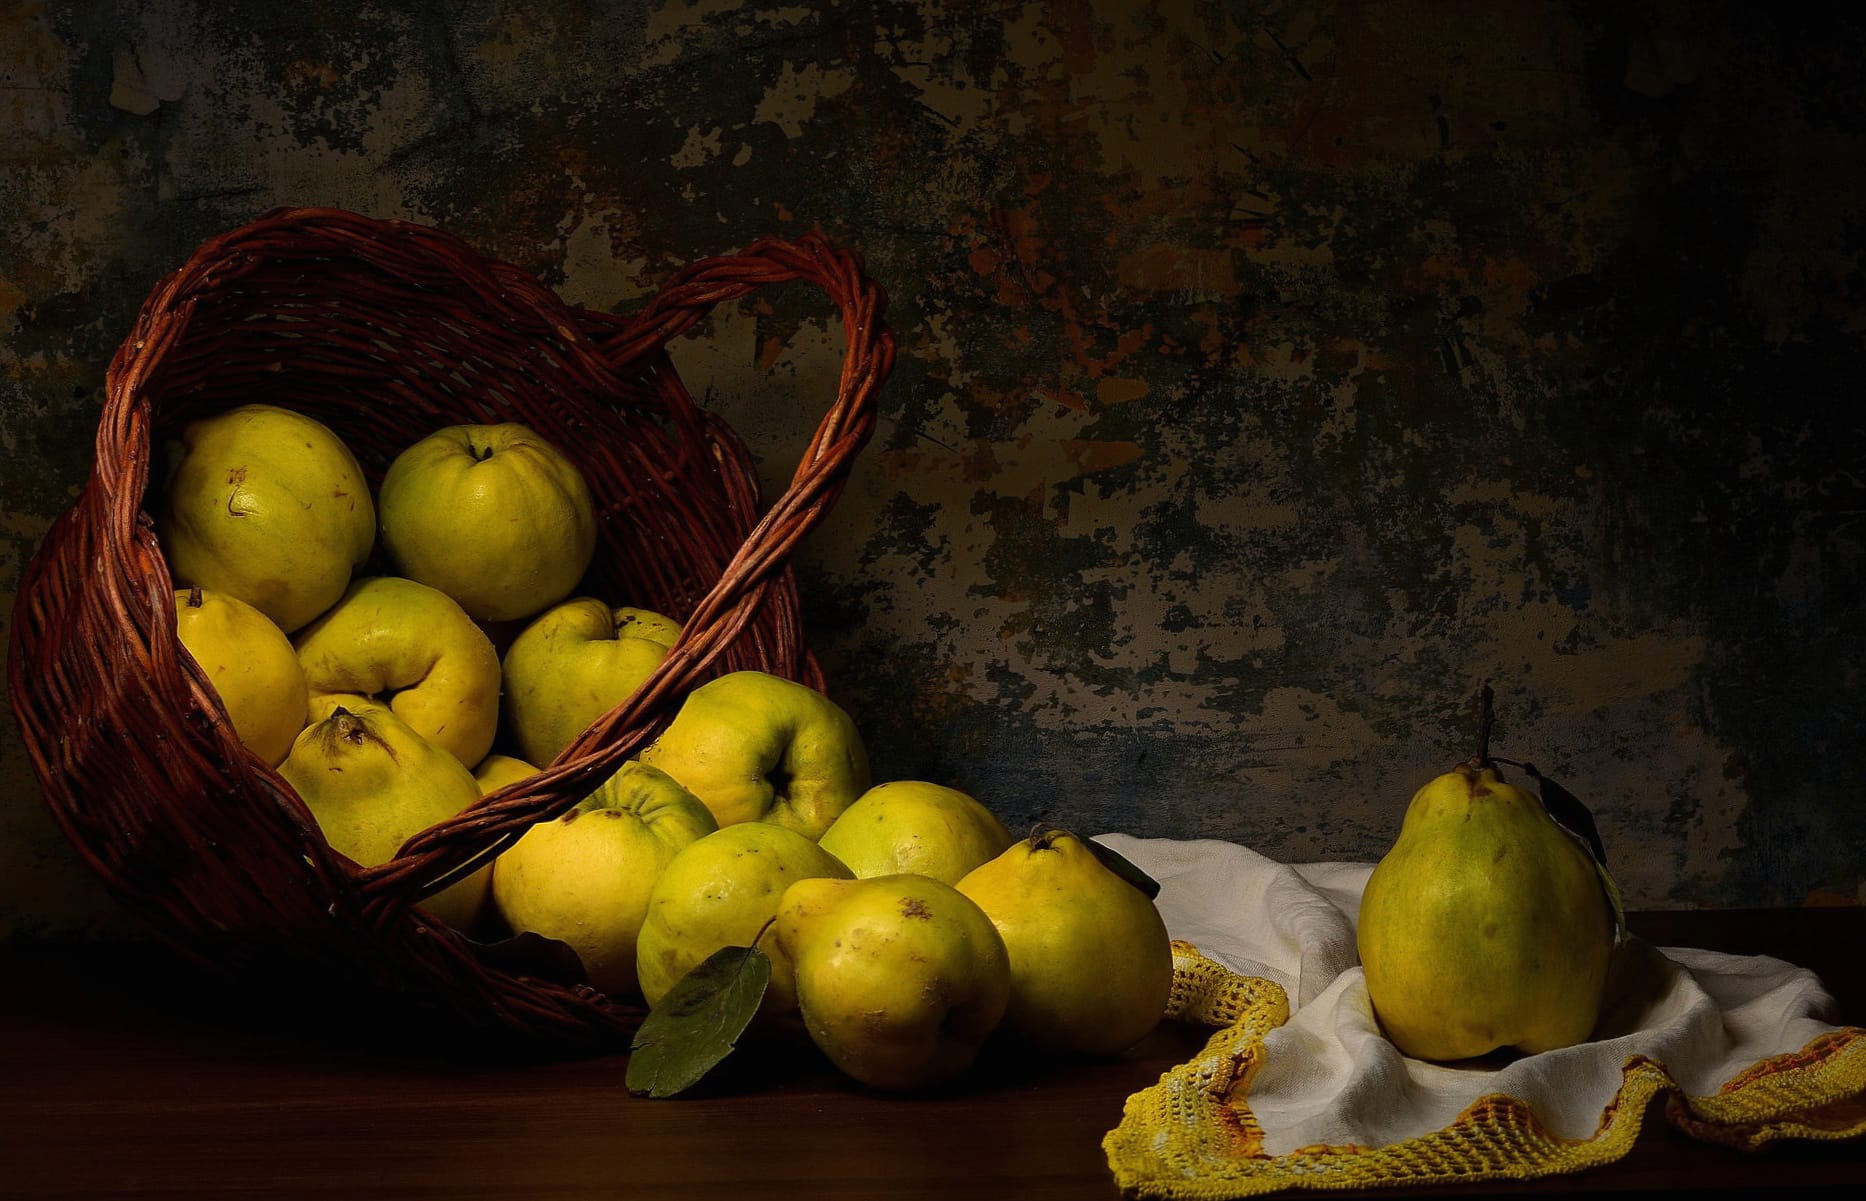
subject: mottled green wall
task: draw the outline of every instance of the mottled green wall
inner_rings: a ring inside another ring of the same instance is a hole
[[[14,3],[0,9],[0,618],[34,545],[86,473],[104,365],[148,288],[206,237],[280,203],[329,204],[442,224],[597,309],[629,311],[675,266],[773,233],[820,228],[861,252],[889,291],[901,352],[876,435],[841,505],[799,558],[818,648],[885,777],[930,777],[971,789],[1015,824],[1039,814],[1092,830],[1229,838],[1288,860],[1377,857],[1413,787],[1470,751],[1472,690],[1496,681],[1500,751],[1534,759],[1594,804],[1627,896],[1642,906],[1856,902],[1866,890],[1861,584],[1866,442],[1857,412],[1866,321],[1861,24],[1781,24],[1777,6],[1725,3],[940,3],[740,5],[719,2],[378,4]],[[684,376],[745,434],[779,482],[833,387],[840,338],[816,295],[793,287],[725,311],[677,353]],[[42,812],[10,715],[0,725],[0,934],[82,933],[117,922]]]

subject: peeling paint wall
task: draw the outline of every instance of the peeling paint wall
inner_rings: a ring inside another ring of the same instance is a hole
[[[1011,821],[1240,841],[1283,860],[1370,859],[1385,850],[1412,789],[1472,749],[1471,695],[1484,677],[1498,689],[1498,751],[1532,759],[1594,805],[1628,900],[1637,906],[1857,903],[1866,893],[1866,724],[1860,711],[1866,438],[1858,412],[1866,311],[1860,18],[1789,19],[1754,5],[1398,3],[660,3],[237,6],[157,0],[145,4],[12,3],[0,17],[0,622],[36,542],[85,476],[105,365],[148,289],[205,238],[279,204],[325,204],[441,224],[595,309],[630,311],[676,266],[768,234],[823,228],[886,284],[901,351],[877,433],[842,503],[799,556],[816,646],[884,777],[921,776],[969,789]],[[816,296],[794,287],[727,308],[675,351],[683,377],[746,436],[778,488],[834,385],[840,336]],[[43,813],[10,712],[0,727],[0,935],[59,936],[118,924]]]

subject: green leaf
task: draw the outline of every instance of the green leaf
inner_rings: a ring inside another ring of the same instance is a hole
[[[1112,849],[1093,839],[1084,839],[1084,843],[1100,862],[1111,871],[1138,889],[1151,900],[1157,897],[1161,889],[1160,884],[1131,861]]]
[[[679,980],[642,1023],[633,1040],[624,1084],[632,1094],[660,1099],[675,1096],[691,1088],[730,1053],[759,1008],[769,982],[771,966],[768,955],[754,947],[725,947],[713,953]]]

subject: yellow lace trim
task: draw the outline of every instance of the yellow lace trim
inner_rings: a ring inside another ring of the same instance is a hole
[[[1573,1173],[1618,1160],[1632,1148],[1652,1099],[1664,1094],[1666,1120],[1694,1138],[1751,1151],[1781,1138],[1836,1139],[1866,1134],[1866,1028],[1843,1028],[1819,1037],[1799,1052],[1761,1061],[1710,1096],[1685,1095],[1660,1062],[1636,1055],[1624,1065],[1622,1086],[1591,1138],[1567,1139],[1552,1134],[1525,1102],[1500,1094],[1481,1097],[1442,1130],[1383,1147],[1311,1146],[1275,1158],[1263,1152],[1262,1132],[1247,1104],[1250,1083],[1263,1061],[1263,1036],[1289,1018],[1284,990],[1269,980],[1239,976],[1178,941],[1170,1017],[1219,1027],[1199,1054],[1127,1100],[1121,1122],[1102,1142],[1110,1168],[1124,1193],[1137,1197],[1221,1201],[1290,1189],[1337,1189],[1533,1178]]]

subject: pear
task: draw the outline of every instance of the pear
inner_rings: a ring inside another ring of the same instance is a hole
[[[1011,969],[1011,997],[1003,1028],[1028,1047],[1070,1053],[1113,1055],[1136,1042],[1161,1021],[1169,1000],[1174,970],[1170,936],[1151,898],[1103,864],[1083,840],[1054,826],[1042,825],[1000,855],[966,874],[956,886],[990,917],[1008,949]]]
[[[1507,1048],[1534,1054],[1586,1041],[1596,1024],[1619,919],[1609,879],[1583,841],[1557,823],[1536,796],[1503,780],[1492,763],[1481,756],[1429,781],[1411,800],[1396,842],[1376,866],[1364,889],[1356,930],[1371,1007],[1390,1041],[1409,1057],[1437,1061],[1460,1060]]]
[[[453,816],[479,799],[481,789],[471,773],[453,754],[430,743],[386,707],[364,698],[313,701],[312,722],[299,734],[278,773],[299,793],[331,847],[365,868],[389,861],[410,837]],[[474,925],[488,892],[489,868],[482,868],[422,902],[427,910],[444,923],[462,931]]]
[[[895,1089],[924,1087],[950,1080],[968,1068],[1003,1016],[1010,994],[1010,966],[1004,944],[984,911],[951,886],[925,876],[901,874],[853,880],[814,878],[791,884],[780,901],[774,929],[778,945],[794,965],[800,1014],[813,1042],[842,1072],[871,1087]]]

